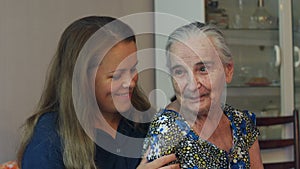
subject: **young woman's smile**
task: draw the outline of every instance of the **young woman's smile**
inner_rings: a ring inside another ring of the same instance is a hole
[[[96,95],[97,101],[102,113],[107,114],[120,112],[120,113],[128,111],[131,106],[131,98],[133,89],[136,85],[138,79],[136,67],[137,63],[137,59],[136,52],[137,50],[135,42],[128,42],[124,41],[126,42],[121,42],[112,48],[104,57],[98,68],[95,81]]]

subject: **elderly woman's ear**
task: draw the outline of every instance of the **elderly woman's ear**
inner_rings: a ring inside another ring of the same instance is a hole
[[[226,83],[230,83],[232,79],[234,70],[234,65],[232,61],[230,63],[226,63],[224,67],[225,72],[226,76]]]

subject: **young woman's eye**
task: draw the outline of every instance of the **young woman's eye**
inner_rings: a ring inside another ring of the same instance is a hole
[[[114,74],[114,75],[110,77],[114,80],[119,80],[121,78],[121,74]]]
[[[138,70],[136,69],[138,68],[134,67],[131,69],[130,70],[131,73],[134,73]]]

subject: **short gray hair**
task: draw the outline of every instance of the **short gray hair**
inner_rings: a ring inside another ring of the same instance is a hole
[[[167,64],[169,67],[170,50],[172,45],[176,42],[181,42],[188,39],[196,37],[200,35],[204,35],[207,37],[209,37],[212,43],[216,49],[223,64],[229,63],[233,61],[232,55],[230,50],[226,42],[223,34],[220,29],[219,29],[215,26],[210,24],[206,24],[199,22],[195,22],[188,24],[178,28],[170,34],[170,35],[167,42],[166,49],[166,54],[168,58]]]

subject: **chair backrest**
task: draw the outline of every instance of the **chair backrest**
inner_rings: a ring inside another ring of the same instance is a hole
[[[2,164],[0,164],[0,169],[19,169],[19,168],[16,161],[8,161]]]
[[[293,138],[287,139],[283,138],[279,139],[259,139],[260,148],[261,150],[268,149],[273,149],[282,148],[290,146],[293,146],[294,150],[294,160],[292,161],[282,162],[264,163],[264,168],[267,169],[286,169],[291,168],[300,169],[299,163],[300,159],[299,154],[299,114],[298,110],[294,110],[292,115],[288,116],[268,117],[258,117],[257,120],[257,124],[255,124],[259,127],[266,126],[281,125],[285,125],[290,123],[293,124]]]

